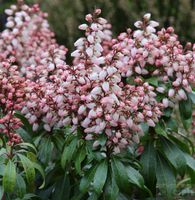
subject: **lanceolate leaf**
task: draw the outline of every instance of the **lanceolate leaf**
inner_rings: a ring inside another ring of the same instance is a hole
[[[14,189],[16,182],[16,168],[14,164],[11,160],[9,160],[5,168],[3,179],[3,186],[5,191],[8,192],[12,192]]]
[[[126,167],[127,172],[129,181],[133,184],[137,186],[142,189],[144,189],[144,180],[141,174],[135,169],[130,166]]]
[[[188,95],[188,99],[187,100],[183,100],[179,102],[179,108],[181,119],[182,122],[184,127],[186,130],[190,127],[192,120],[192,102],[189,96]]]
[[[157,166],[156,171],[157,185],[162,195],[168,199],[172,199],[176,191],[176,181],[175,176],[173,172],[173,171],[169,165],[164,159],[161,155],[161,154],[158,153],[157,156]]]
[[[98,193],[96,194],[100,194],[107,178],[108,164],[106,160],[105,160],[99,164],[96,171],[94,178],[93,184],[94,190]]]
[[[71,187],[70,181],[68,175],[66,175],[62,177],[55,183],[55,190],[53,195],[52,196],[52,200],[56,200],[60,199],[58,200],[65,199],[70,199],[70,195]]]
[[[193,170],[195,171],[195,159],[188,154],[186,152],[184,155],[188,166]]]
[[[62,150],[64,144],[64,140],[63,136],[59,134],[55,134],[52,138],[53,143],[54,143],[56,148],[60,151]]]
[[[144,147],[144,151],[141,157],[142,171],[147,186],[154,191],[155,191],[156,175],[156,151],[153,145],[154,145],[151,141]]]
[[[18,112],[17,113],[16,111],[15,116],[21,120],[24,125],[25,129],[29,132],[27,133],[33,134],[32,126],[24,116]]]
[[[118,186],[120,189],[126,193],[129,193],[130,191],[131,185],[129,181],[128,176],[126,169],[126,168],[123,163],[119,160],[115,158],[113,158],[111,163],[112,169],[113,172]]]
[[[92,183],[97,167],[97,165],[96,165],[92,167],[81,180],[80,184],[80,188],[79,186],[81,192],[84,193],[86,193],[90,185],[90,183]]]
[[[98,195],[96,193],[92,193],[87,200],[98,200]]]
[[[33,163],[26,157],[24,155],[20,154],[18,154],[18,156],[20,159],[24,169],[26,176],[27,181],[29,185],[29,186],[31,190],[34,185],[35,175],[35,171]]]
[[[24,147],[25,148],[29,148],[29,147],[33,150],[34,150],[35,153],[37,153],[37,151],[34,145],[33,145],[29,143],[20,143],[17,145],[16,146]]]
[[[85,159],[86,155],[86,151],[85,146],[82,146],[78,152],[78,154],[75,161],[75,167],[78,173],[80,174],[81,172],[81,164],[84,159]]]
[[[191,153],[190,148],[188,144],[189,143],[184,142],[181,138],[177,138],[176,136],[169,134],[169,138],[175,143],[176,143],[179,148],[183,151],[187,153]]]
[[[34,168],[38,170],[40,173],[43,179],[43,182],[42,185],[38,188],[41,189],[45,186],[45,175],[44,171],[41,166],[37,163],[34,162],[33,164]]]
[[[195,91],[191,91],[193,92],[189,93],[189,97],[190,97],[194,105],[195,103]]]
[[[106,182],[104,195],[106,200],[112,200],[117,199],[118,193],[119,193],[119,189],[118,187],[113,173],[109,172],[111,173],[108,172],[109,174]]]
[[[161,135],[165,137],[167,137],[167,135],[166,131],[162,128],[160,124],[158,124],[160,123],[156,124],[155,128],[155,132],[159,135]]]
[[[158,77],[153,77],[146,79],[146,82],[150,83],[152,85],[157,87],[158,85]]]
[[[52,156],[53,151],[53,147],[54,147],[53,143],[51,139],[51,136],[46,136],[41,138],[41,142],[39,144],[39,150],[38,154],[41,161],[45,163],[48,163],[50,160]]]
[[[68,146],[65,146],[63,153],[62,152],[61,164],[63,168],[66,166],[67,162],[70,162],[74,153],[75,153],[77,144],[77,138],[74,138]]]
[[[187,119],[191,118],[192,114],[192,102],[190,98],[189,99],[189,96],[187,100],[183,100],[179,102],[179,108],[180,114],[182,118],[183,119],[187,120]]]
[[[20,174],[17,174],[16,181],[16,190],[17,194],[21,199],[26,193],[26,186],[25,182],[23,178]]]
[[[4,163],[0,163],[0,176],[3,176],[4,175],[5,165]]]
[[[0,186],[0,199],[2,199],[4,192],[4,190],[2,186]]]
[[[178,170],[182,170],[183,173],[186,167],[186,161],[182,151],[178,148],[176,144],[171,142],[168,140],[164,138],[161,138],[161,143],[163,148],[163,152],[166,156],[170,163]]]

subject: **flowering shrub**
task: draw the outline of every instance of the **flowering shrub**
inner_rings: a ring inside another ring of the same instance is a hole
[[[2,165],[6,169],[0,175],[2,183],[0,196],[12,198],[30,198],[36,195],[43,199],[120,199],[156,197],[163,196],[168,199],[173,199],[176,192],[176,182],[186,178],[187,183],[194,182],[195,161],[192,156],[194,149],[192,142],[185,135],[186,131],[191,130],[192,118],[192,105],[195,100],[195,96],[192,86],[195,82],[195,45],[188,43],[183,47],[180,43],[172,27],[157,31],[158,22],[151,20],[151,14],[145,14],[142,20],[135,23],[136,31],[130,29],[113,39],[110,25],[105,18],[100,17],[101,10],[97,9],[91,14],[85,16],[86,23],[80,25],[79,29],[84,31],[84,36],[74,43],[76,50],[71,53],[72,58],[72,64],[66,63],[67,48],[57,44],[47,22],[47,14],[42,12],[37,4],[30,7],[18,0],[18,6],[13,5],[5,11],[8,16],[6,28],[0,35],[0,134],[2,142],[0,153],[2,157]],[[35,177],[35,169],[39,170],[46,182],[38,189],[40,179],[39,174]],[[38,163],[40,161],[45,170],[45,176],[43,169]],[[175,116],[180,113],[179,121]],[[15,193],[14,188],[21,191]],[[20,183],[24,186],[22,192]],[[23,169],[26,175],[24,179]]]

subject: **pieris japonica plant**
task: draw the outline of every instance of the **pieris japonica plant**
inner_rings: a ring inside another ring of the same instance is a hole
[[[95,9],[93,13],[86,15],[84,24],[79,25],[79,29],[83,32],[83,36],[74,42],[75,50],[71,54],[73,62],[66,62],[67,47],[58,45],[55,39],[55,35],[50,29],[47,19],[47,14],[42,12],[37,4],[30,7],[19,0],[17,5],[13,5],[4,11],[8,16],[5,30],[0,33],[0,147],[0,199],[28,199],[33,198],[58,200],[65,199],[77,200],[82,199],[96,200],[100,199],[109,200],[159,198],[172,199],[185,193],[186,188],[192,193],[195,176],[194,144],[189,137],[194,131],[194,125],[192,112],[195,101],[195,95],[193,88],[195,81],[195,44],[187,43],[184,47],[180,42],[172,27],[158,29],[158,22],[151,20],[151,14],[145,14],[141,20],[134,23],[136,30],[128,29],[116,37],[112,36],[111,25],[107,20],[101,17],[101,9]]]

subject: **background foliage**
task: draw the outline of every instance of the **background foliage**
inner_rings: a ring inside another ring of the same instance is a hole
[[[43,10],[49,13],[49,21],[56,35],[58,42],[66,45],[68,49],[72,50],[73,48],[72,44],[81,34],[77,29],[78,25],[82,23],[84,14],[90,13],[96,6],[102,9],[102,16],[109,20],[113,26],[113,32],[116,34],[126,30],[124,28],[133,27],[133,23],[137,20],[147,12],[152,12],[152,18],[159,22],[160,22],[160,27],[164,27],[173,26],[180,37],[180,41],[184,42],[189,41],[193,42],[195,37],[195,0],[105,0],[60,0],[27,0],[24,2],[31,3],[40,3]],[[3,10],[11,4],[17,2],[14,0],[0,0],[1,25],[5,19],[3,15]],[[3,28],[2,24],[0,28]]]

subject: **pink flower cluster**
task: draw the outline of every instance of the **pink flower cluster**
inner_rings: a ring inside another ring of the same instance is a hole
[[[21,142],[21,139],[19,135],[15,133],[15,130],[19,128],[21,124],[20,120],[14,116],[16,110],[21,110],[22,108],[25,104],[24,100],[25,98],[25,93],[24,89],[26,86],[25,82],[25,78],[20,76],[20,73],[17,66],[13,64],[15,60],[14,58],[9,58],[11,59],[4,60],[0,60],[0,112],[2,116],[0,119],[0,132],[5,133],[8,138],[9,142],[7,143],[10,145]]]
[[[67,65],[65,58],[67,50],[64,46],[59,46],[54,39],[54,34],[50,29],[47,20],[47,15],[39,10],[38,4],[30,7],[19,2],[18,6],[13,6],[5,11],[8,16],[7,28],[0,35],[0,57],[5,60],[10,56],[14,56],[18,64],[22,68],[17,68],[13,65],[9,65],[10,70],[16,70],[22,77],[18,76],[17,80],[25,80],[25,82],[20,84],[22,91],[25,91],[25,97],[21,107],[17,107],[25,116],[33,126],[35,132],[42,123],[45,130],[49,132],[56,128],[62,128],[67,125],[71,125],[74,131],[79,127],[83,129],[83,134],[86,140],[94,140],[94,148],[98,145],[96,138],[99,134],[105,134],[108,139],[106,144],[116,152],[118,152],[128,144],[139,143],[139,137],[142,133],[141,124],[146,123],[153,128],[162,114],[163,108],[174,105],[175,101],[187,98],[186,94],[192,90],[190,85],[194,83],[195,77],[195,45],[191,51],[189,43],[186,48],[183,48],[174,32],[173,28],[163,29],[157,33],[156,28],[159,24],[154,21],[150,20],[150,14],[144,15],[143,20],[135,23],[135,26],[139,29],[133,32],[129,28],[126,33],[122,33],[116,38],[112,38],[111,26],[106,19],[100,17],[101,10],[97,9],[91,14],[86,15],[86,23],[79,26],[79,29],[85,31],[85,35],[77,40],[74,44],[77,49],[70,54],[73,58],[73,65]],[[163,98],[157,101],[157,94],[162,92]],[[7,68],[4,64],[0,69],[0,73]],[[3,90],[1,93],[5,96],[7,93]],[[155,80],[155,85],[151,80]]]
[[[22,66],[20,70],[29,79],[43,79],[49,75],[59,64],[63,64],[67,50],[64,46],[59,46],[54,38],[54,33],[50,30],[49,25],[47,19],[47,14],[42,12],[37,4],[31,7],[28,6],[19,1],[18,5],[11,5],[10,9],[6,9],[5,12],[8,16],[6,26],[7,28],[1,33],[0,40],[1,51],[5,57],[12,55],[16,58],[18,65]]]
[[[141,79],[137,79],[138,85],[131,85],[123,82],[121,73],[116,66],[116,53],[106,48],[106,52],[104,51],[103,44],[108,46],[113,42],[111,38],[110,26],[105,19],[98,16],[101,11],[98,9],[91,15],[87,15],[86,19],[89,24],[83,24],[79,26],[80,29],[85,30],[85,35],[86,37],[78,39],[75,43],[77,49],[71,54],[74,58],[74,72],[73,76],[76,76],[76,91],[79,101],[75,106],[76,113],[73,118],[73,123],[76,125],[80,124],[84,128],[84,132],[87,133],[86,139],[92,139],[95,135],[103,132],[108,136],[109,140],[108,144],[116,144],[116,152],[118,147],[123,147],[132,141],[139,142],[138,135],[141,131],[140,124],[143,122],[147,122],[149,126],[154,126],[161,114],[162,104],[157,102],[155,98],[154,88],[147,83],[143,83]]]
[[[156,91],[160,93],[164,93],[165,97],[163,100],[163,103],[165,107],[171,106],[175,105],[172,103],[178,100],[187,99],[186,92],[191,92],[192,90],[191,85],[195,83],[195,44],[191,51],[190,49],[192,45],[189,42],[184,49],[178,40],[178,36],[174,33],[174,29],[171,27],[164,29],[164,28],[157,32],[155,28],[159,25],[157,22],[150,20],[150,14],[145,14],[142,21],[135,22],[135,26],[139,29],[133,32],[129,29],[126,33],[121,33],[118,38],[118,41],[113,46],[113,50],[117,52],[116,55],[117,59],[116,66],[120,71],[124,77],[140,76],[146,78],[146,82],[148,75],[156,78],[160,86],[156,88]]]

